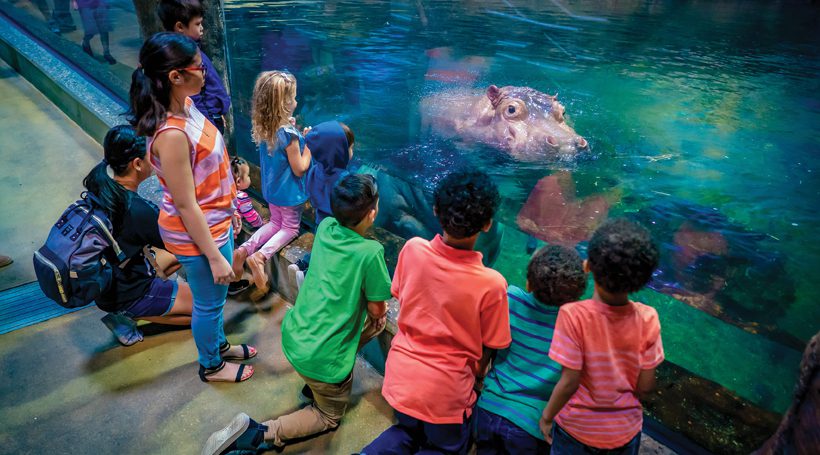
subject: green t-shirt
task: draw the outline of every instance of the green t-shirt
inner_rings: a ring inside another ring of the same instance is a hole
[[[340,225],[334,217],[327,217],[318,226],[312,250],[310,265],[293,309],[286,314],[282,324],[282,345],[285,356],[299,373],[312,379],[328,383],[338,383],[345,379],[352,370],[366,314],[367,301],[381,301],[389,299],[391,282],[385,263],[383,246],[376,241],[366,239],[354,231]]]

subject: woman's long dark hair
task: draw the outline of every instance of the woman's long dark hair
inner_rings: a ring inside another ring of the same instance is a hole
[[[190,65],[194,59],[198,50],[196,43],[193,39],[179,33],[162,32],[151,36],[143,45],[139,54],[139,65],[132,75],[132,82],[130,90],[130,110],[128,119],[140,136],[152,136],[156,130],[166,120],[166,112],[170,103],[171,83],[167,75],[173,70],[184,68]]]
[[[95,166],[83,180],[83,184],[87,190],[95,195],[108,215],[112,223],[115,233],[119,231],[124,214],[129,210],[131,193],[109,175],[107,169],[110,165],[115,175],[122,175],[126,173],[129,165],[135,158],[146,158],[146,137],[138,136],[133,128],[128,125],[118,125],[109,130],[104,139],[104,160]]]

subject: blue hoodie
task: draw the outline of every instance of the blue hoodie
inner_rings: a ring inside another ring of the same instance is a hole
[[[328,121],[314,126],[305,138],[307,147],[310,149],[314,163],[306,174],[305,181],[306,188],[310,202],[315,209],[317,226],[325,217],[332,216],[330,200],[332,190],[338,180],[348,173],[346,169],[350,159],[348,142],[340,123],[336,121]]]

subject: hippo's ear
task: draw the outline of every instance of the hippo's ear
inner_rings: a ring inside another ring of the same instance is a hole
[[[487,90],[487,95],[490,100],[494,103],[501,95],[501,90],[495,85],[490,85]]]

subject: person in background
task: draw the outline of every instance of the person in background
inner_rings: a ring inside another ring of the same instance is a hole
[[[307,147],[311,152],[314,162],[305,176],[305,183],[309,200],[315,211],[315,222],[317,227],[325,217],[331,216],[331,195],[333,188],[338,181],[348,173],[347,167],[353,155],[353,148],[355,137],[352,131],[346,124],[335,121],[327,121],[319,124],[309,130],[305,137]]]
[[[646,228],[625,219],[614,219],[608,221],[596,230],[589,242],[587,259],[584,264],[585,271],[593,273],[594,293],[591,299],[564,305],[560,308],[548,357],[562,366],[561,377],[554,389],[539,423],[543,435],[552,445],[551,454],[584,454],[601,451],[614,455],[639,453],[643,414],[640,399],[655,388],[655,369],[664,359],[658,314],[653,307],[629,300],[629,294],[641,290],[650,280],[659,260],[659,252]]]
[[[540,432],[539,419],[550,395],[560,377],[561,365],[549,358],[548,354],[559,309],[563,304],[578,300],[584,292],[587,282],[581,258],[575,250],[557,245],[549,245],[537,251],[527,266],[526,290],[513,286],[508,289],[509,308],[512,343],[509,348],[499,351],[484,382],[484,388],[477,404],[475,441],[478,455],[531,453],[536,454],[549,454],[549,447]]]
[[[84,52],[93,57],[90,41],[94,36],[99,34],[102,47],[104,60],[111,65],[116,64],[116,61],[110,52],[109,33],[111,29],[108,14],[108,5],[107,0],[76,0],[84,31],[82,43],[82,48]]]
[[[199,49],[204,68],[203,75],[205,82],[199,93],[195,94],[191,97],[197,109],[205,115],[223,135],[225,130],[225,117],[230,111],[231,101],[223,81],[207,55]],[[203,23],[204,17],[204,11],[202,3],[198,0],[160,0],[157,11],[165,31],[180,33],[189,37],[200,44],[204,31]]]

